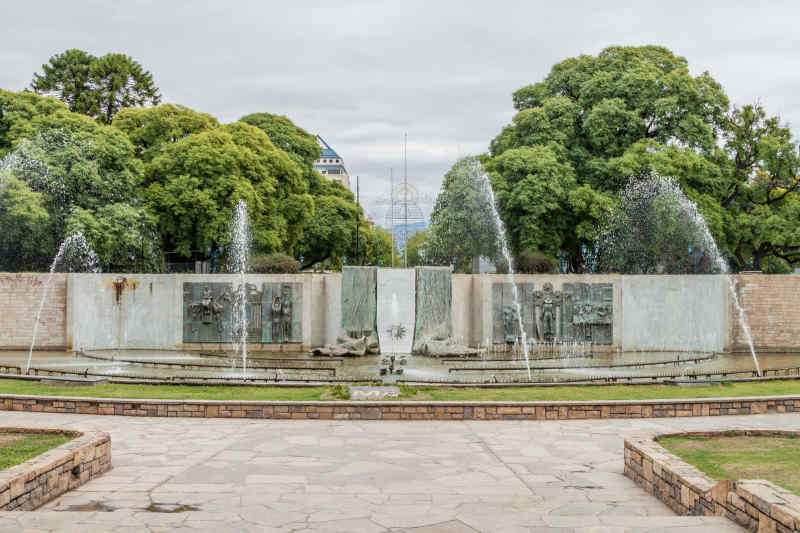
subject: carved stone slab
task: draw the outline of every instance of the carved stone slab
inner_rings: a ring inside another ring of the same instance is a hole
[[[449,267],[416,267],[416,318],[414,336],[414,344],[415,350],[418,345],[430,340],[449,340],[452,333],[452,325],[451,302],[452,297],[451,276],[451,271]]]
[[[184,282],[183,287],[183,343],[226,343],[232,341],[231,324],[231,310],[233,299],[231,283],[209,282]]]
[[[562,329],[565,340],[610,345],[613,341],[613,285],[609,283],[565,283],[563,287],[564,308]]]
[[[492,305],[493,313],[493,338],[495,343],[513,342],[520,337],[516,305],[514,304],[513,285],[509,282],[497,282],[492,285],[493,295]],[[518,287],[520,304],[525,331],[528,339],[535,339],[535,321],[533,297],[534,287],[532,283],[519,283]]]
[[[381,352],[411,353],[414,336],[416,291],[415,284],[415,271],[411,269],[400,269],[382,268],[377,271],[377,328]]]
[[[253,308],[253,315],[258,317],[261,326],[259,342],[279,344],[302,342],[302,283],[264,283],[257,309],[255,303],[251,304]],[[255,327],[248,327],[249,331],[255,332]]]
[[[356,338],[376,335],[376,280],[377,267],[349,267],[345,266],[342,271],[341,307],[342,311],[342,325],[343,335],[352,338]]]
[[[559,292],[550,282],[536,288],[530,283],[519,283],[518,288],[523,324],[528,339],[543,342],[559,341],[570,342],[574,341],[597,344],[613,344],[613,285],[609,283],[565,283]],[[519,327],[516,317],[512,284],[507,282],[497,282],[492,285],[493,339],[495,343],[513,342],[519,338]]]

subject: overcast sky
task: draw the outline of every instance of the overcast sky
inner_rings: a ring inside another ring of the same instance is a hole
[[[542,79],[554,63],[582,53],[595,54],[608,45],[660,44],[687,58],[694,74],[707,70],[724,86],[732,102],[742,104],[760,101],[771,114],[778,114],[800,133],[800,2],[796,0],[540,1],[361,0],[357,1],[132,1],[55,1],[3,2],[0,32],[0,88],[22,90],[50,56],[69,48],[81,48],[96,55],[120,51],[133,57],[151,72],[166,101],[212,114],[226,123],[247,113],[264,111],[285,115],[308,131],[321,134],[343,157],[354,180],[360,174],[362,198],[367,205],[388,194],[389,168],[402,175],[402,137],[408,131],[408,180],[432,199],[440,187],[442,175],[458,156],[485,152],[489,142],[513,116],[510,95],[515,89]]]

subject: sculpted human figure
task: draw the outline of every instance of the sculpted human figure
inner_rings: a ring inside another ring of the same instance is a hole
[[[542,340],[552,340],[559,336],[558,321],[560,317],[559,308],[562,296],[560,291],[554,291],[551,283],[548,282],[543,285],[543,289],[535,294],[536,304],[539,308],[537,315],[540,323],[540,335]]]
[[[282,320],[282,313],[283,303],[280,296],[274,296],[271,306],[271,329],[273,342],[282,342],[281,328]]]

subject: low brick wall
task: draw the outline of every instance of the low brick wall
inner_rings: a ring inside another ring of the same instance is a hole
[[[32,334],[44,287],[50,274],[8,273],[0,273],[0,308],[4,309],[0,322],[0,347],[7,349],[28,349],[31,342]],[[66,345],[66,303],[67,283],[66,274],[55,274],[50,284],[40,318],[36,347],[40,349],[63,349]]]
[[[10,411],[164,417],[292,419],[421,420],[551,420],[712,416],[800,412],[800,396],[790,396],[677,400],[570,402],[463,402],[323,401],[301,402],[261,401],[161,400],[109,399],[10,395],[1,394],[0,409]]]
[[[84,432],[73,440],[13,467],[0,471],[0,510],[32,510],[81,485],[109,470],[111,466],[111,447],[110,436],[105,432],[93,430]],[[48,430],[0,427],[0,432],[65,433],[60,430]]]
[[[654,434],[645,434],[625,438],[624,461],[624,474],[681,515],[724,516],[751,531],[787,533],[800,531],[800,497],[765,480],[716,481],[663,448],[656,440],[658,436]],[[780,435],[800,435],[795,432],[788,432],[764,430],[735,431],[737,434],[767,436]],[[676,433],[673,435],[714,436],[721,432]]]
[[[744,309],[756,351],[800,351],[800,308],[796,304],[800,295],[800,275],[767,275],[750,274],[735,276],[740,303]],[[731,329],[731,351],[749,351],[749,347],[732,303],[729,312],[729,321]]]

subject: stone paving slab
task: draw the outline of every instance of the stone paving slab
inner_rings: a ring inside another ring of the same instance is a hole
[[[623,475],[623,435],[646,432],[707,430],[717,428],[767,428],[800,429],[800,413],[704,418],[556,421],[427,422],[381,421],[305,421],[156,418],[5,412],[0,413],[1,425],[79,429],[97,428],[109,432],[114,443],[113,469],[99,479],[61,497],[35,512],[0,512],[0,531],[204,531],[453,533],[584,532],[742,532],[740,528],[724,518],[678,516]],[[148,512],[150,504],[191,506],[197,510],[174,513]]]

